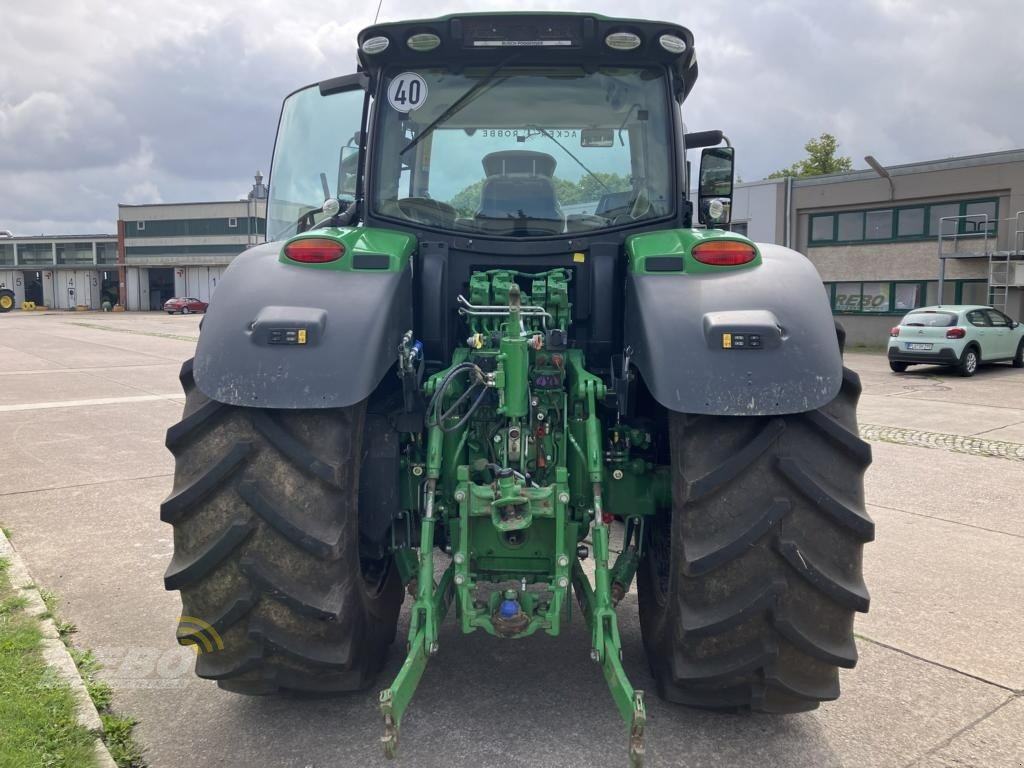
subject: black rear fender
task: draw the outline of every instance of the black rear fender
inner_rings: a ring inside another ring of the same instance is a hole
[[[233,405],[281,409],[336,408],[354,405],[370,395],[396,360],[403,333],[412,327],[411,271],[408,267],[400,271],[332,271],[279,262],[280,243],[269,243],[252,248],[236,258],[224,274],[202,324],[194,365],[196,385],[209,398]]]
[[[820,277],[811,263],[801,254],[781,246],[758,244],[763,260],[759,266],[699,274],[628,274],[626,290],[625,345],[632,348],[632,359],[654,399],[669,410],[700,414],[733,415],[763,415],[802,412],[817,409],[837,397],[842,381],[842,363],[836,327]]]

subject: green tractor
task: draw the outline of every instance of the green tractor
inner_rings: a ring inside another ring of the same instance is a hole
[[[200,646],[195,672],[238,694],[355,692],[372,684],[393,642],[404,595],[410,595],[407,655],[395,679],[380,692],[386,754],[395,755],[399,728],[450,610],[464,633],[484,631],[502,642],[559,633],[568,621],[585,621],[590,640],[583,652],[600,667],[625,726],[632,761],[642,760],[646,702],[623,671],[617,610],[635,581],[646,655],[661,699],[711,710],[788,713],[808,710],[839,696],[838,668],[855,665],[854,614],[869,608],[860,558],[874,531],[864,505],[863,476],[872,454],[856,430],[859,379],[842,364],[842,339],[815,268],[797,252],[729,232],[734,152],[720,131],[686,132],[679,109],[698,76],[692,33],[677,24],[561,14],[461,14],[431,20],[373,25],[358,36],[359,72],[298,89],[283,102],[270,176],[267,242],[243,253],[227,270],[203,324],[196,354],[182,369],[185,415],[166,435],[176,459],[175,485],[160,514],[174,529],[174,556],[164,579],[184,603],[178,641]],[[695,200],[689,195],[687,149],[702,148]]]

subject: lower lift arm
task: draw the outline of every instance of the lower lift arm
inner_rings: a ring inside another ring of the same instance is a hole
[[[415,600],[411,613],[407,657],[393,683],[379,694],[380,708],[385,720],[384,751],[389,758],[396,755],[400,723],[422,676],[429,656],[437,652],[439,627],[452,603],[457,601],[463,632],[481,629],[500,638],[524,638],[541,629],[554,636],[560,633],[561,614],[572,583],[591,632],[590,657],[601,665],[613,699],[628,729],[630,763],[641,765],[646,716],[642,691],[634,690],[623,669],[615,603],[628,588],[635,570],[636,549],[629,541],[614,568],[609,568],[609,526],[602,504],[604,449],[597,403],[604,393],[603,381],[586,370],[579,350],[560,352],[558,364],[565,378],[556,411],[567,415],[566,398],[571,398],[585,418],[576,437],[565,425],[558,465],[549,471],[547,485],[537,485],[523,472],[499,466],[492,484],[472,482],[472,473],[462,456],[466,433],[458,440],[447,440],[440,423],[429,425]],[[487,384],[499,391],[498,415],[505,417],[505,435],[520,434],[517,460],[523,465],[527,435],[536,430],[542,435],[553,426],[512,405],[529,394],[529,359],[521,348],[517,303],[510,302],[506,332],[494,354],[497,367]],[[536,560],[519,574],[511,555],[502,567],[478,565],[487,546],[479,543],[527,533],[550,555],[549,566],[537,571]],[[438,524],[445,526],[446,540],[453,546],[452,563],[435,583],[435,534]],[[595,571],[593,586],[584,572],[575,550],[579,535],[591,526]],[[522,581],[522,590],[498,590],[487,600],[475,600],[476,580],[498,582],[512,578]],[[574,463],[580,476],[585,472],[590,483],[575,483],[577,498],[572,499],[564,448],[571,445],[581,460]],[[445,429],[469,429],[455,415]],[[453,370],[454,366],[428,383],[428,389]],[[527,590],[527,583],[540,584],[541,592]],[[629,525],[629,539],[639,526]],[[446,507],[453,501],[458,513]]]

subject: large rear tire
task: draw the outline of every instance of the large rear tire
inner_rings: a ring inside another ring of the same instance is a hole
[[[183,366],[180,379],[187,394],[183,420],[168,430],[166,444],[176,458],[174,489],[161,506],[161,519],[174,526],[174,555],[165,575],[165,588],[180,590],[184,614],[176,633],[179,643],[197,645],[196,673],[231,691],[257,695],[281,690],[314,693],[333,693],[364,689],[383,665],[394,636],[403,592],[390,558],[360,561],[357,505],[366,403],[337,410],[286,411],[228,406],[206,398],[195,386],[191,360]]]
[[[0,313],[10,312],[15,306],[15,293],[9,289],[0,289]]]
[[[648,659],[662,699],[704,708],[784,713],[808,710],[839,696],[838,667],[854,667],[857,657],[853,634],[854,612],[868,610],[869,598],[862,578],[862,544],[873,539],[874,526],[864,507],[863,474],[871,459],[870,446],[858,437],[855,410],[861,387],[857,374],[844,368],[842,389],[834,401],[817,411],[778,417],[719,417],[670,413],[670,439],[673,467],[673,510],[649,521],[645,556],[638,575],[640,620]]]

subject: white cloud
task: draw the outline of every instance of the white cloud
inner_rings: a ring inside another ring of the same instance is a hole
[[[281,98],[297,86],[353,70],[355,33],[371,22],[376,4],[346,7],[277,0],[184,0],[171,4],[161,0],[59,0],[46,4],[13,4],[0,27],[0,226],[20,232],[75,232],[84,228],[113,230],[117,203],[235,198],[249,187],[254,170],[267,168]],[[968,4],[946,0],[852,0],[825,3],[803,0],[686,4],[656,0],[644,6],[642,16],[680,22],[695,31],[701,77],[683,112],[690,129],[723,128],[737,147],[741,175],[749,181],[799,159],[805,140],[826,130],[835,133],[857,166],[868,152],[889,164],[1024,146],[1024,56],[1018,42],[1020,13],[1017,0],[976,0]],[[509,9],[508,2],[436,3],[427,11],[409,0],[384,0],[381,21],[465,11]],[[526,0],[515,9],[564,10],[562,3]],[[608,15],[622,14],[621,4],[600,0],[587,8]]]

